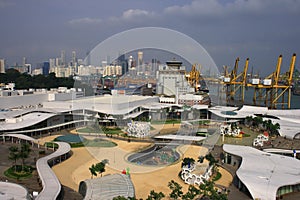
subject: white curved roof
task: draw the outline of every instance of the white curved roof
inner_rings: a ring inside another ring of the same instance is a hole
[[[224,118],[237,119],[246,118],[247,116],[251,116],[255,114],[268,115],[274,116],[280,118],[278,119],[270,119],[275,123],[279,123],[280,127],[279,132],[281,136],[285,136],[289,138],[293,139],[296,134],[300,132],[300,109],[280,110],[269,110],[267,107],[249,106],[244,105],[240,110],[237,110],[237,107],[224,107],[218,106],[210,108],[209,111],[218,116]],[[234,115],[226,114],[226,111],[232,111],[236,114]]]
[[[236,173],[238,177],[248,189],[253,198],[253,199],[270,200],[275,200],[277,191],[281,186],[300,184],[300,160],[290,157],[274,154],[264,152],[248,146],[244,146],[224,144],[223,148],[225,152],[238,156],[242,157],[242,162],[239,168]]]
[[[38,141],[38,140],[26,135],[22,134],[10,134],[6,133],[8,134],[3,134],[3,136],[13,137],[29,141],[33,142]]]
[[[71,110],[79,110],[84,109],[96,111],[102,113],[110,114],[115,115],[122,115],[127,114],[139,107],[143,107],[149,105],[150,107],[153,103],[157,103],[159,97],[131,95],[127,95],[113,96],[109,95],[107,96],[99,96],[80,98],[72,100],[66,101],[62,101],[44,102],[44,107],[52,109],[62,108],[63,109],[68,108]]]
[[[43,121],[51,117],[57,115],[54,113],[47,113],[35,112],[33,113],[29,113],[25,114],[21,117],[18,119],[20,120],[15,123],[1,123],[0,128],[0,130],[4,130],[2,131],[9,130],[15,130],[31,126]]]
[[[58,144],[59,148],[53,153],[47,156],[43,157],[38,160],[36,164],[38,173],[40,178],[42,181],[43,188],[39,195],[38,195],[36,199],[47,200],[49,200],[56,199],[61,191],[61,185],[58,179],[53,171],[48,164],[48,161],[56,158],[67,153],[71,150],[71,148],[69,144],[64,142],[54,142]]]
[[[133,184],[129,176],[128,175],[120,174],[112,174],[114,175],[109,175],[98,178],[90,179],[84,181],[87,187],[86,194],[84,198],[86,200],[105,200],[112,199],[115,197],[119,196],[130,197],[134,197],[135,195]]]
[[[1,182],[0,180],[0,199],[6,200],[10,199],[19,200],[27,200],[31,199],[27,190],[22,186],[14,183],[6,182]]]

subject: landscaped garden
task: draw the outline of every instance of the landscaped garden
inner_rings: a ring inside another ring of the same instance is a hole
[[[113,147],[117,145],[117,144],[111,141],[100,138],[96,138],[92,140],[89,140],[85,138],[80,135],[74,134],[68,134],[66,135],[60,136],[54,139],[54,141],[60,141],[69,143],[72,148],[81,147]],[[50,147],[52,146],[50,145],[49,145]]]

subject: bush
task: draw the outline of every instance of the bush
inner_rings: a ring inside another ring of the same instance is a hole
[[[213,177],[212,181],[216,181],[220,179],[222,176],[223,175],[219,172],[218,171],[214,177]]]
[[[58,144],[51,142],[47,142],[46,144],[45,142],[45,146],[48,148],[53,148],[53,144],[54,146],[54,148],[58,148]]]
[[[41,155],[45,155],[45,150],[40,150],[39,153]]]
[[[34,168],[33,168],[30,166],[26,166],[26,165],[22,167],[21,165],[15,165],[17,166],[13,166],[8,169],[4,172],[4,175],[10,178],[17,179],[23,179],[30,178],[32,176],[32,172]]]

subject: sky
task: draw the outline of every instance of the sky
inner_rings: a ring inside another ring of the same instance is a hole
[[[294,0],[165,0],[161,1],[137,0],[28,0],[0,0],[0,58],[4,58],[9,65],[16,63],[22,63],[22,58],[26,57],[28,63],[34,64],[60,56],[60,50],[65,50],[67,56],[71,58],[71,51],[76,50],[78,57],[82,58],[99,43],[113,35],[133,28],[148,27],[161,27],[178,31],[192,38],[204,47],[213,59],[220,70],[226,65],[233,66],[236,58],[240,58],[240,69],[248,56],[250,60],[249,65],[255,73],[268,74],[275,70],[278,55],[283,54],[283,61],[282,72],[287,70],[293,53],[300,53],[300,0]],[[296,63],[296,67],[300,66]]]

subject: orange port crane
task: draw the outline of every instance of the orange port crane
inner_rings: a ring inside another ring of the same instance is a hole
[[[247,74],[249,62],[249,58],[246,59],[245,65],[243,70],[239,75],[238,72],[238,66],[239,58],[235,59],[235,64],[233,69],[230,74],[229,74],[227,70],[227,66],[224,67],[224,79],[223,84],[227,85],[226,86],[226,99],[227,105],[236,105],[236,104],[240,105],[244,104],[244,100],[245,96],[244,95],[245,91],[245,87],[247,84]]]
[[[201,69],[201,65],[197,64],[193,64],[192,67],[191,71],[186,75],[187,78],[190,85],[195,88],[195,92],[199,91],[201,84],[200,86],[200,82],[202,79],[200,71]]]
[[[246,85],[254,88],[253,103],[255,105],[261,105],[266,106],[272,109],[278,108],[278,105],[281,105],[281,108],[286,108],[290,109],[291,99],[291,94],[292,80],[296,59],[296,54],[293,55],[291,59],[289,71],[287,72],[287,76],[283,83],[279,83],[280,72],[282,60],[282,55],[279,56],[278,59],[275,71],[271,74],[263,79],[262,81],[258,78],[253,79]],[[287,97],[286,95],[287,92]]]

